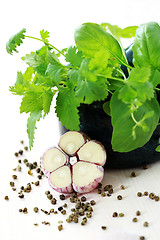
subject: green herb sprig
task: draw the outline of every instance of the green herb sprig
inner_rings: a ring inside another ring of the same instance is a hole
[[[36,122],[43,118],[49,113],[53,97],[57,93],[55,110],[59,119],[67,129],[78,131],[80,122],[78,112],[78,107],[82,104],[90,104],[95,101],[105,101],[103,108],[106,113],[110,115],[113,127],[112,142],[113,151],[126,152],[133,150],[142,146],[149,141],[159,121],[159,104],[157,100],[157,95],[159,90],[160,78],[160,27],[158,23],[154,22],[143,24],[139,27],[133,26],[122,29],[115,25],[104,23],[100,25],[93,23],[85,23],[76,29],[74,34],[75,42],[75,46],[70,46],[61,50],[58,49],[49,42],[49,32],[44,30],[40,31],[40,38],[25,35],[27,30],[23,29],[11,38],[6,45],[6,49],[8,53],[12,54],[17,51],[17,47],[21,45],[24,39],[29,38],[41,41],[44,45],[36,51],[25,55],[22,59],[28,66],[25,72],[17,72],[17,76],[16,83],[9,88],[13,94],[22,96],[22,100],[20,108],[20,113],[24,112],[29,114],[27,125],[27,131],[29,138],[29,144],[30,148],[33,146],[34,134],[36,127]],[[134,67],[130,66],[127,60],[124,49],[122,45],[121,38],[131,38],[134,37],[132,49],[133,51],[133,61]],[[127,68],[129,76],[127,78],[121,68],[122,65]],[[61,57],[65,59],[65,64],[61,64]]]

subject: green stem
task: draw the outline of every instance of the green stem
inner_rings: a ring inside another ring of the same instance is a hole
[[[160,91],[160,89],[159,88],[155,88],[155,90]]]
[[[137,126],[139,122],[138,123],[134,116],[132,112],[131,115],[131,116],[133,120],[136,124]]]
[[[61,52],[61,51],[51,44],[41,39],[35,37],[29,36],[25,36],[25,37],[37,40],[42,42],[46,44],[47,45],[49,45],[58,52],[65,57],[64,53]]]
[[[106,76],[102,74],[97,74],[97,76],[104,77],[106,78],[115,80],[125,83],[123,79],[110,76]]]

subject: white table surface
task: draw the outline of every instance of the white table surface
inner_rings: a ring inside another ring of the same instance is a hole
[[[19,113],[20,97],[11,95],[8,89],[10,85],[14,84],[16,77],[16,72],[25,69],[25,65],[20,59],[23,55],[39,48],[42,45],[33,40],[25,40],[25,42],[19,49],[19,53],[12,56],[8,55],[5,50],[5,44],[9,37],[25,26],[28,35],[39,36],[39,31],[43,29],[50,31],[51,40],[57,48],[63,48],[73,44],[73,39],[74,29],[82,23],[89,21],[98,23],[105,22],[109,22],[113,24],[117,24],[121,27],[139,24],[150,21],[155,21],[159,22],[159,16],[160,2],[155,0],[141,0],[129,1],[125,0],[119,1],[114,0],[110,1],[89,1],[85,0],[77,1],[48,1],[50,0],[42,1],[8,1],[1,2],[0,15],[0,64],[1,68],[0,81],[1,85],[0,89],[0,106],[1,110],[0,133],[1,164],[0,181],[0,240],[5,240],[50,239],[65,239],[120,240],[138,240],[140,235],[144,235],[147,240],[156,240],[160,239],[160,201],[156,202],[148,197],[137,197],[137,191],[145,192],[143,191],[153,192],[160,197],[160,161],[149,166],[148,170],[136,169],[137,175],[136,179],[129,176],[133,169],[125,170],[112,170],[106,169],[103,181],[103,185],[111,183],[114,187],[114,192],[112,196],[103,198],[95,192],[86,194],[87,200],[95,199],[97,203],[94,207],[94,212],[93,216],[85,226],[73,223],[69,224],[65,221],[66,217],[60,214],[56,215],[48,216],[41,212],[37,214],[33,212],[33,207],[37,206],[48,210],[52,207],[44,193],[47,189],[52,191],[53,195],[58,198],[59,194],[51,190],[45,177],[38,188],[33,186],[33,191],[25,195],[25,199],[19,199],[17,192],[13,192],[8,182],[12,181],[13,170],[17,165],[17,159],[13,153],[21,148],[20,140],[24,140],[26,145],[28,145],[28,140],[26,132],[26,125],[27,115]],[[39,161],[40,157],[45,150],[50,147],[57,144],[59,137],[58,123],[54,111],[54,101],[51,112],[46,118],[38,123],[35,138],[35,143],[31,152],[26,152],[22,159],[26,158],[30,161]],[[22,172],[16,172],[18,176],[16,183],[17,188],[30,182],[36,180],[36,174],[30,177],[27,173],[27,169],[22,163]],[[122,218],[112,218],[113,211],[122,212],[126,215]],[[141,216],[139,216],[137,223],[131,222],[137,210],[141,210]],[[18,208],[28,207],[29,214],[18,213]],[[63,221],[64,230],[60,232],[57,229],[59,219]],[[40,223],[43,221],[50,221],[52,226],[45,226]],[[149,228],[142,227],[145,221],[149,222]],[[118,193],[122,195],[123,199],[119,202],[117,198]],[[100,227],[105,224],[108,230],[104,231]],[[73,205],[67,199],[68,209]],[[120,189],[120,184],[124,184],[125,190]],[[9,201],[4,200],[5,195],[9,196]],[[33,226],[35,222],[39,223],[38,227]],[[63,202],[59,200],[57,206],[62,204]]]

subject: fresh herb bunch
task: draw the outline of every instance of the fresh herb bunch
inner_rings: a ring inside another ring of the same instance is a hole
[[[157,93],[160,89],[156,86],[160,83],[160,27],[158,23],[154,22],[149,22],[138,27],[134,26],[122,29],[115,25],[104,23],[100,25],[93,23],[84,23],[75,30],[75,46],[71,46],[60,51],[49,42],[49,32],[42,30],[40,33],[41,39],[25,35],[26,30],[23,29],[11,38],[6,46],[7,52],[11,54],[17,51],[17,47],[22,43],[24,38],[30,38],[42,41],[45,44],[38,50],[26,55],[21,59],[29,65],[24,73],[18,71],[15,85],[10,87],[10,91],[14,94],[22,96],[22,100],[20,108],[20,112],[30,113],[27,124],[27,130],[29,138],[29,143],[30,149],[33,145],[34,133],[36,126],[36,122],[49,113],[53,96],[57,93],[55,110],[59,119],[66,128],[70,130],[79,130],[79,122],[78,107],[82,104],[90,104],[95,101],[105,101],[103,108],[106,114],[110,114],[113,127],[112,142],[112,147],[114,151],[127,152],[142,146],[149,141],[159,121],[159,104],[157,100]],[[133,61],[134,67],[129,65],[121,42],[121,38],[130,38],[134,37],[132,49],[133,51]],[[121,68],[122,65],[127,67],[128,75],[127,79]],[[67,64],[62,64],[60,60],[63,56]],[[159,145],[156,151],[160,151]]]

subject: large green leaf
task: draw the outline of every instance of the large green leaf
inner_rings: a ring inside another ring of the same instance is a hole
[[[154,22],[148,22],[150,23],[142,24],[137,30],[136,35],[134,41],[133,48],[132,46],[133,51],[134,65],[137,66],[142,67],[146,67],[150,66],[151,70],[152,70],[151,73],[150,80],[154,86],[154,87],[158,84],[160,83],[160,27],[158,23]]]
[[[110,57],[113,57],[118,60],[119,63],[125,65],[127,64],[122,52],[122,50],[117,40],[110,34],[104,31],[102,27],[100,25],[93,23],[85,23],[75,30],[75,36],[74,34],[76,44],[79,50],[83,52],[83,54],[87,57],[94,57],[97,52],[102,51],[107,54],[108,52],[110,53]]]
[[[110,108],[111,106],[111,113],[113,129],[112,140],[112,147],[114,151],[123,152],[128,152],[137,148],[141,147],[146,143],[148,142],[154,131],[158,123],[159,119],[159,105],[156,99],[148,100],[141,105],[137,110],[132,113],[135,115],[132,115],[130,107],[130,105],[125,103],[118,99],[118,97],[119,91],[116,91],[113,95],[111,99]]]

